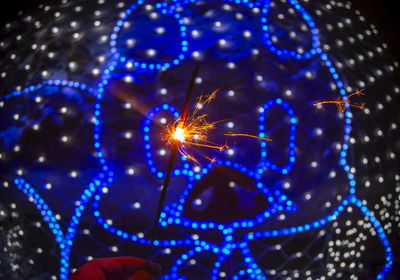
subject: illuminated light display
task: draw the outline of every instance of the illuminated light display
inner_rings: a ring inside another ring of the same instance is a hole
[[[67,279],[74,267],[81,264],[84,258],[75,258],[80,236],[107,234],[118,240],[110,249],[116,254],[128,244],[135,244],[136,253],[143,254],[150,243],[147,232],[155,207],[153,197],[165,175],[164,168],[168,148],[161,139],[162,127],[173,123],[180,116],[175,106],[181,105],[181,92],[189,76],[188,68],[200,58],[200,74],[196,80],[198,92],[210,92],[222,84],[223,98],[210,105],[207,115],[221,119],[238,115],[228,131],[243,131],[249,135],[257,135],[258,139],[237,139],[238,143],[226,151],[216,151],[210,155],[215,161],[204,163],[192,162],[182,155],[172,173],[175,186],[161,215],[160,225],[163,229],[155,243],[154,259],[167,266],[161,279],[252,279],[341,277],[328,258],[337,242],[319,250],[326,263],[324,274],[318,275],[320,267],[299,272],[295,269],[270,267],[268,242],[273,239],[276,250],[280,251],[285,244],[284,238],[294,238],[310,232],[311,238],[326,235],[327,228],[339,233],[341,226],[337,223],[346,212],[359,210],[360,216],[355,228],[367,225],[377,238],[382,249],[381,265],[370,278],[383,279],[393,265],[392,245],[387,236],[391,227],[377,214],[380,206],[372,208],[359,194],[360,184],[352,162],[353,126],[357,126],[349,99],[352,90],[334,57],[324,45],[319,26],[301,2],[291,1],[190,1],[154,2],[138,1],[126,9],[123,2],[117,5],[122,9],[108,39],[100,36],[100,41],[109,41],[109,50],[99,59],[103,65],[90,71],[95,78],[73,81],[59,78],[47,79],[52,72],[41,70],[42,81],[2,96],[0,106],[12,120],[3,129],[0,161],[7,161],[4,171],[4,186],[9,190],[12,184],[35,206],[50,230],[59,248],[59,274],[52,278]],[[51,174],[51,162],[42,169],[26,163],[35,154],[35,165],[56,158],[57,149],[50,154],[36,155],[39,151],[26,150],[26,143],[10,136],[30,137],[15,130],[22,123],[34,131],[49,131],[59,147],[80,145],[84,135],[70,133],[67,117],[87,110],[79,116],[92,127],[91,147],[82,146],[87,159],[75,164],[74,154],[69,149],[61,155],[68,164],[57,163],[53,169],[59,178],[57,183],[47,183],[41,173]],[[65,208],[69,209],[59,220],[56,213],[62,211],[53,197],[40,192],[63,189],[61,182],[68,176],[75,192]],[[317,100],[330,100],[340,95],[342,110],[333,116],[315,107]],[[301,28],[292,35],[278,19],[295,16],[294,27],[300,21]],[[47,115],[37,121],[19,106],[23,101]],[[122,214],[127,211],[138,225],[133,226],[113,213],[116,209]],[[159,51],[143,38],[162,37]],[[304,252],[286,254],[285,261],[302,257],[310,248],[303,248]],[[354,238],[349,234],[344,244],[364,241],[363,236]],[[75,29],[72,38],[84,41],[85,36]],[[71,106],[58,99],[61,94],[74,101]],[[118,90],[119,80],[124,80],[128,90]],[[80,65],[72,62],[67,65],[72,72]],[[155,27],[155,35],[145,35],[150,27]],[[54,26],[50,31],[56,36],[61,30]],[[262,253],[254,247],[253,242],[264,248]],[[94,28],[102,26],[100,20],[95,19]],[[387,176],[379,175],[377,181],[382,183]],[[85,214],[95,218],[91,225]],[[163,256],[175,256],[163,263]],[[239,196],[237,204],[228,200]],[[391,174],[397,182],[398,189],[399,175]],[[359,253],[361,259],[363,253],[354,249],[352,255]],[[73,5],[76,13],[83,8]],[[390,129],[395,130],[398,124],[392,123]],[[122,101],[127,112],[121,112]],[[308,267],[314,260],[302,263]],[[102,257],[101,249],[94,256]],[[323,4],[330,10],[333,4]],[[55,119],[53,127],[47,122]],[[79,24],[71,22],[71,29]],[[21,159],[18,154],[28,155]],[[131,213],[132,208],[140,214]],[[136,193],[128,194],[132,188]]]

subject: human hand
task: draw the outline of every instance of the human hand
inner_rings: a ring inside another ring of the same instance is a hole
[[[161,269],[159,265],[136,257],[116,257],[114,258],[104,258],[94,259],[86,263],[76,270],[70,278],[69,280],[154,280],[156,276],[160,274]]]

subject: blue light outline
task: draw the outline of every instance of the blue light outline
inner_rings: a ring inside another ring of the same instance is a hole
[[[50,208],[45,202],[44,200],[31,185],[27,182],[21,177],[17,177],[14,181],[15,186],[16,185],[17,189],[21,191],[26,195],[27,199],[31,201],[35,206],[38,210],[43,218],[43,220],[47,223],[59,246],[61,251],[63,248],[64,235],[61,228],[61,227]]]
[[[262,27],[263,37],[268,48],[272,52],[278,56],[283,58],[288,57],[298,59],[296,60],[308,59],[314,56],[314,55],[322,53],[320,46],[320,41],[315,23],[312,18],[300,4],[295,0],[287,0],[295,10],[300,13],[301,17],[305,20],[311,31],[312,46],[311,49],[303,53],[299,53],[296,51],[283,48],[277,48],[274,44],[271,39],[270,29],[268,25],[268,15],[270,7],[271,1],[269,0],[265,0],[264,4],[261,10],[262,16],[261,21]]]
[[[95,90],[95,89],[83,83],[80,83],[75,81],[67,80],[56,79],[52,80],[49,80],[43,81],[37,84],[28,86],[21,90],[16,90],[3,96],[0,96],[0,100],[4,101],[17,97],[24,95],[30,94],[41,89],[46,86],[68,87],[86,91],[91,94],[94,94]]]
[[[173,16],[179,26],[180,37],[181,41],[180,43],[181,47],[180,52],[177,56],[169,61],[160,63],[149,63],[128,58],[123,56],[118,52],[117,45],[117,41],[123,25],[132,13],[137,8],[146,2],[142,0],[138,0],[137,2],[133,4],[125,11],[125,15],[119,20],[113,29],[110,42],[110,51],[114,58],[119,60],[119,62],[127,64],[130,63],[137,68],[155,70],[153,69],[159,70],[163,68],[166,69],[179,64],[185,57],[188,50],[187,31],[184,21],[180,13],[170,10],[168,2],[160,2],[156,4],[156,8],[163,14],[168,14]]]

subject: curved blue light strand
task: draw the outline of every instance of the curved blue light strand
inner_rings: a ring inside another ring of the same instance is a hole
[[[192,4],[198,2],[215,2],[230,3],[240,5],[251,9],[257,7],[261,7],[262,5],[262,1],[250,0],[220,0],[222,1],[216,0],[205,0],[207,1],[199,0],[172,0],[173,5],[169,7],[171,11],[175,10],[179,7],[184,7],[190,4]]]
[[[78,201],[70,220],[67,231],[64,244],[65,246],[61,253],[61,257],[60,280],[67,280],[69,275],[69,264],[71,247],[75,238],[78,225],[79,225],[81,216],[84,211],[87,204],[97,190],[104,187],[113,182],[114,178],[114,173],[110,171],[106,163],[106,160],[102,151],[101,142],[101,133],[100,135],[101,127],[101,103],[105,86],[107,85],[113,71],[114,71],[117,64],[118,55],[115,55],[106,65],[99,82],[97,88],[94,93],[96,98],[94,113],[95,120],[93,124],[93,136],[95,152],[102,170],[88,185],[83,192],[79,200]]]
[[[33,92],[39,90],[45,86],[51,86],[68,87],[86,91],[91,94],[94,94],[94,89],[83,83],[67,80],[56,79],[52,80],[48,80],[42,81],[42,82],[35,85],[31,85],[26,87],[22,90],[14,91],[4,96],[0,96],[0,100],[6,100],[23,95],[32,93]]]
[[[192,249],[188,250],[187,252],[182,254],[175,262],[171,267],[169,275],[162,276],[164,277],[162,278],[166,280],[179,279],[187,279],[178,273],[179,267],[189,260],[190,258],[191,257],[196,255],[204,251],[209,252],[216,254],[217,254],[221,251],[220,250],[218,246],[212,246],[207,245],[203,246],[197,246]]]
[[[172,66],[176,66],[184,59],[186,54],[188,50],[187,28],[181,15],[173,9],[167,8],[169,5],[165,2],[160,2],[156,4],[156,8],[160,10],[162,14],[169,14],[173,16],[179,26],[179,33],[181,41],[180,43],[181,47],[180,52],[176,57],[167,62],[157,63],[149,63],[142,61],[138,61],[133,59],[129,59],[125,57],[120,55],[117,48],[117,41],[122,27],[125,22],[129,17],[139,6],[143,5],[145,1],[140,0],[133,4],[125,11],[125,15],[119,20],[114,28],[111,37],[110,44],[111,50],[111,54],[116,54],[119,58],[119,62],[124,63],[131,63],[134,67],[138,68],[154,70],[159,70],[162,68],[167,69]]]
[[[300,13],[301,17],[305,20],[311,31],[312,45],[311,49],[303,53],[299,53],[296,51],[283,48],[277,48],[274,44],[271,39],[270,29],[268,25],[268,15],[270,7],[270,0],[265,0],[263,6],[261,10],[262,14],[261,21],[263,37],[267,46],[271,52],[275,54],[279,57],[290,57],[299,60],[308,59],[317,54],[322,52],[320,46],[320,42],[317,29],[315,23],[312,18],[299,3],[295,0],[288,0],[294,9]]]
[[[250,278],[250,279],[263,280],[267,280],[267,279],[264,275],[259,267],[251,254],[251,252],[247,242],[244,242],[239,245],[244,261],[247,266],[246,272]]]
[[[156,115],[162,111],[170,112],[176,120],[179,116],[179,114],[174,106],[167,104],[163,104],[155,107],[147,114],[147,118],[144,119],[142,123],[142,130],[144,142],[146,161],[147,161],[147,165],[151,173],[155,174],[159,178],[165,178],[165,172],[161,172],[156,166],[153,159],[150,131],[150,126],[152,122]],[[176,175],[184,174],[184,170],[187,170],[187,168],[179,168],[177,169],[173,169],[172,176],[178,176]]]
[[[70,220],[64,242],[64,248],[61,253],[61,257],[60,280],[67,280],[69,275],[69,267],[70,253],[73,242],[76,235],[77,228],[80,222],[80,219],[85,209],[86,205],[92,197],[94,192],[101,187],[108,183],[103,181],[105,177],[106,177],[104,173],[100,173],[97,177],[90,182],[81,195],[78,201]]]
[[[177,273],[171,273],[161,276],[161,279],[164,280],[187,280],[187,278]]]
[[[349,192],[350,194],[354,195],[356,191],[355,187],[356,183],[353,175],[350,171],[350,167],[347,162],[347,153],[349,146],[350,134],[352,129],[351,124],[351,117],[350,106],[348,102],[344,102],[345,110],[344,116],[345,118],[344,137],[344,142],[341,148],[339,161],[339,165],[342,166],[346,173],[348,178],[350,187]],[[328,68],[330,73],[331,73],[337,87],[341,96],[344,101],[349,101],[346,95],[346,91],[344,88],[344,84],[329,58],[326,53],[321,53],[320,58]]]
[[[57,220],[52,212],[41,196],[37,192],[25,179],[21,177],[14,178],[14,183],[20,191],[22,191],[27,197],[36,207],[39,211],[43,218],[43,219],[48,225],[51,231],[55,237],[56,242],[58,243],[61,250],[62,250],[64,237],[62,230]]]
[[[248,269],[243,269],[238,272],[237,274],[232,277],[232,280],[236,280],[251,279],[261,279],[265,280],[267,279],[264,275],[256,274],[252,273],[252,269],[250,268],[246,268]],[[247,276],[246,278],[242,278],[245,276]]]
[[[14,182],[18,189],[24,192],[29,198],[33,198],[33,202],[43,217],[43,220],[48,224],[50,229],[54,235],[55,239],[59,246],[61,252],[60,267],[60,279],[68,280],[68,271],[69,255],[64,255],[65,250],[68,250],[68,244],[66,244],[67,238],[64,236],[61,228],[49,207],[40,196],[33,187],[22,178],[18,176],[14,181]],[[69,233],[69,227],[68,230]]]
[[[78,225],[79,225],[81,216],[84,211],[87,204],[97,190],[112,183],[114,175],[109,169],[101,149],[101,140],[100,135],[101,125],[100,118],[102,94],[104,90],[104,86],[107,84],[110,77],[110,70],[114,70],[116,64],[115,59],[109,62],[103,73],[101,81],[98,85],[97,91],[95,92],[96,98],[95,109],[94,113],[95,119],[93,128],[94,132],[93,136],[95,152],[101,166],[101,172],[90,182],[81,195],[79,199],[69,222],[63,246],[65,246],[61,252],[60,280],[68,280],[69,276],[69,265],[71,248],[76,235]]]
[[[217,280],[219,277],[219,271],[222,265],[225,261],[230,255],[233,250],[236,249],[236,244],[230,244],[226,241],[226,237],[223,244],[224,244],[218,255],[217,260],[214,264],[214,266],[211,272],[211,280]]]
[[[243,276],[247,275],[249,278],[250,276],[246,270],[245,269],[241,269],[243,270],[240,270],[237,274],[232,277],[232,280],[242,280],[243,278]]]
[[[162,226],[166,226],[167,224],[182,225],[187,228],[204,230],[209,229],[216,229],[220,231],[223,231],[227,229],[239,229],[252,228],[262,223],[269,218],[275,214],[284,211],[294,211],[295,208],[286,208],[280,204],[272,204],[271,206],[267,207],[264,211],[253,218],[248,219],[244,219],[239,221],[230,222],[229,224],[222,224],[215,222],[199,221],[195,221],[190,219],[186,217],[181,217],[179,211],[175,211],[175,209],[167,208],[164,209],[164,213],[169,214],[169,217],[165,216],[161,218],[160,222]]]
[[[351,195],[346,199],[328,216],[308,224],[277,230],[270,230],[261,232],[251,233],[247,235],[243,242],[239,243],[239,248],[240,248],[246,264],[250,266],[251,269],[243,270],[233,277],[233,279],[241,279],[241,277],[247,274],[252,279],[266,279],[264,278],[253,278],[256,277],[263,277],[258,269],[257,263],[254,260],[248,247],[248,242],[257,238],[264,238],[291,235],[319,228],[337,219],[338,217],[348,205],[353,204],[357,206],[373,225],[377,232],[379,238],[384,246],[385,252],[385,264],[382,270],[377,275],[376,279],[383,279],[393,264],[393,256],[392,251],[385,233],[379,222],[365,206],[363,206],[361,201],[353,195]],[[257,269],[255,274],[252,269]]]
[[[247,169],[246,167],[238,163],[227,160],[223,161],[224,160],[219,160],[214,163],[210,163],[205,166],[207,167],[203,167],[201,173],[194,177],[196,181],[197,180],[200,180],[204,175],[208,174],[209,171],[216,166],[225,166],[233,168],[243,173],[244,173],[250,177],[255,179],[257,183],[261,177],[261,176],[252,170]],[[179,212],[177,216],[179,217],[181,216],[181,212],[183,209],[184,204],[190,192],[193,187],[193,182],[192,184],[187,186],[182,194],[180,199],[179,199],[177,208]],[[191,181],[193,177],[188,177],[189,181]],[[257,184],[257,187],[259,187],[261,185]],[[188,175],[190,175],[189,172]]]
[[[385,264],[382,270],[380,271],[375,279],[384,279],[384,278],[390,269],[393,263],[393,253],[386,235],[384,230],[380,223],[373,214],[369,211],[367,207],[362,204],[361,200],[360,200],[354,196],[350,196],[350,201],[357,206],[373,225],[376,230],[378,234],[378,236],[384,247],[385,251]]]
[[[288,160],[286,164],[282,166],[279,166],[271,162],[267,157],[267,149],[268,145],[266,141],[262,141],[260,144],[261,148],[261,162],[258,172],[262,174],[264,171],[264,167],[271,169],[271,170],[279,172],[284,175],[288,174],[292,170],[296,160],[295,153],[295,141],[296,125],[297,121],[294,114],[293,110],[288,102],[284,101],[280,98],[267,101],[262,107],[263,109],[260,113],[259,118],[259,136],[265,139],[266,135],[265,127],[266,117],[267,111],[272,107],[276,105],[280,106],[282,109],[286,110],[289,116],[290,121],[289,130],[289,141]]]
[[[81,216],[85,209],[86,205],[92,197],[95,192],[111,184],[114,180],[114,173],[110,171],[106,163],[106,160],[102,151],[101,142],[101,102],[103,97],[104,87],[107,85],[113,71],[114,71],[117,64],[118,55],[114,55],[111,60],[108,61],[102,73],[100,80],[94,93],[96,98],[94,113],[95,120],[93,124],[93,136],[95,152],[99,162],[101,169],[100,173],[90,182],[81,195],[78,201],[70,220],[65,238],[64,246],[65,246],[61,253],[61,257],[60,280],[67,280],[69,276],[69,264],[71,247],[75,238],[78,225],[79,225]]]
[[[252,240],[256,238],[264,237],[266,238],[271,237],[291,235],[305,231],[307,231],[321,227],[335,219],[343,210],[345,206],[349,205],[348,199],[345,199],[333,212],[332,214],[308,224],[286,228],[275,230],[268,230],[254,233],[250,233],[246,236],[244,240],[248,241]]]
[[[136,234],[129,233],[122,229],[120,229],[108,224],[102,217],[99,208],[99,202],[103,193],[101,190],[103,188],[97,188],[97,191],[93,198],[92,204],[93,208],[93,212],[97,222],[100,225],[106,230],[112,234],[115,235],[123,240],[130,240],[131,242],[138,243],[142,245],[150,246],[150,239],[145,238],[141,238]],[[215,248],[217,245],[204,241],[200,240],[182,239],[173,239],[169,240],[154,240],[154,246],[157,247],[191,246],[209,246]],[[102,187],[109,186],[103,183]]]
[[[214,266],[211,272],[211,280],[217,280],[219,276],[219,270],[221,266],[228,256],[227,254],[219,254],[217,260],[214,264]]]
[[[181,217],[185,202],[188,195],[193,187],[192,183],[188,184],[185,189],[177,204],[174,204],[174,207],[164,207],[164,213],[169,214],[169,217],[162,214],[160,222],[162,226],[166,226],[168,224],[182,225],[188,228],[197,229],[217,229],[221,231],[228,229],[251,228],[262,223],[267,219],[278,212],[285,211],[296,211],[296,207],[292,201],[287,198],[288,197],[279,191],[272,193],[259,181],[260,177],[257,173],[237,163],[219,160],[212,164],[208,164],[206,168],[202,168],[207,172],[212,168],[219,165],[223,165],[228,167],[232,167],[242,172],[248,176],[255,179],[256,185],[266,197],[270,205],[254,218],[239,220],[241,221],[235,221],[228,224],[221,224],[216,222],[198,221],[194,221],[186,217]]]
[[[28,195],[31,194],[34,199],[34,203],[38,209],[42,209],[46,210],[46,216],[44,216],[44,220],[48,223],[52,231],[56,236],[56,240],[59,244],[61,250],[60,271],[60,279],[67,280],[69,273],[69,263],[70,247],[72,246],[76,231],[78,225],[82,214],[85,209],[85,206],[92,194],[97,189],[93,186],[100,186],[101,184],[99,179],[94,179],[83,192],[79,200],[78,200],[66,232],[65,237],[64,237],[61,229],[48,206],[44,201],[29,184],[25,182],[23,178],[17,178],[15,182],[18,188]],[[29,86],[22,90],[13,92],[3,97],[5,100],[25,94],[29,94],[46,86],[68,87],[86,91],[91,94],[95,94],[95,90],[85,84],[73,81],[65,80],[55,79],[53,80],[47,80],[35,85]],[[102,178],[106,177],[102,172],[99,177]]]

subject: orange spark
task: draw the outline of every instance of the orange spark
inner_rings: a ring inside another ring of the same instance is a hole
[[[318,106],[326,104],[336,104],[337,110],[338,112],[343,113],[344,113],[346,108],[344,104],[349,104],[350,107],[359,108],[357,109],[363,110],[365,105],[365,103],[354,103],[354,104],[350,102],[350,98],[353,96],[358,96],[365,95],[365,93],[361,90],[357,90],[357,91],[346,96],[346,100],[344,100],[342,96],[340,96],[333,100],[329,100],[318,102],[313,104],[313,106]]]
[[[212,100],[215,98],[218,91],[218,89],[209,95],[202,95],[197,98],[197,102],[191,115],[188,115],[186,110],[179,118],[178,117],[172,125],[166,127],[163,134],[163,140],[170,144],[177,144],[179,153],[188,159],[194,162],[199,163],[197,159],[192,155],[188,153],[188,149],[190,146],[194,146],[213,149],[217,150],[221,152],[225,149],[229,149],[228,142],[228,137],[247,137],[267,141],[272,141],[271,139],[260,137],[255,135],[240,133],[227,133],[223,135],[227,137],[224,145],[219,145],[207,140],[211,130],[216,129],[216,125],[227,120],[228,119],[212,122],[207,122],[207,114],[198,114],[200,110]],[[216,159],[205,156],[203,157],[213,163],[217,160]]]
[[[216,162],[216,158],[211,158],[206,156],[205,158],[210,161],[211,165],[212,164]]]
[[[188,159],[198,163],[198,160],[192,155],[187,152],[188,148],[191,146],[195,146],[215,149],[222,151],[228,148],[227,144],[221,145],[216,144],[207,140],[210,131],[214,129],[218,123],[223,121],[209,122],[207,120],[207,114],[198,115],[199,110],[209,103],[213,99],[214,99],[218,90],[217,90],[209,95],[201,95],[197,100],[196,106],[191,115],[184,114],[175,121],[172,125],[167,127],[163,135],[163,139],[169,144],[178,142],[178,151]],[[212,162],[216,160],[204,157]]]
[[[228,136],[238,137],[236,136],[243,137],[247,137],[261,140],[266,141],[273,141],[270,139],[261,137],[254,135],[247,134],[235,133],[227,133],[223,135]]]

